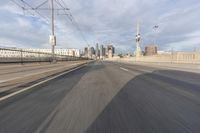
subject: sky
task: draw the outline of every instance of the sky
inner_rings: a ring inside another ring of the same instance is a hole
[[[64,5],[61,0],[54,0],[55,8],[60,8],[59,3],[70,9],[67,13],[70,11],[74,18],[73,22],[69,19],[69,15],[62,11],[55,11],[55,34],[57,37],[57,44],[56,48],[77,48],[82,49],[88,45],[93,47],[97,43],[105,45],[112,43],[118,53],[133,53],[135,48],[135,43],[136,27],[137,21],[140,25],[141,43],[140,43],[142,50],[147,45],[155,43],[158,47],[158,50],[171,51],[169,50],[180,51],[200,51],[200,0],[62,0],[66,3]],[[39,13],[47,19],[45,19],[33,11],[24,11],[11,0],[0,0],[0,46],[6,47],[29,48],[51,48],[48,39],[51,32],[51,24],[48,18],[50,18],[50,12],[48,11],[39,10]],[[34,8],[47,0],[23,0],[28,3]],[[49,7],[49,2],[48,2],[41,7]],[[158,29],[153,29],[154,25],[158,25]],[[19,0],[13,0],[22,5]]]

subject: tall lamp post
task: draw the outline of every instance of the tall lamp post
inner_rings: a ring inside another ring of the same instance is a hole
[[[156,25],[153,27],[154,33],[155,31],[154,35],[153,44],[156,45],[156,32],[159,27],[160,26]]]
[[[139,27],[139,23],[137,23],[137,27],[136,40],[136,52],[135,50],[136,57],[140,57],[141,55],[141,49],[139,45],[140,45],[140,38]]]

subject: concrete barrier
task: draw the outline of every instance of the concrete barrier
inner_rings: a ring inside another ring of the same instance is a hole
[[[180,64],[178,63],[183,64],[200,64],[200,52],[175,52],[171,54],[164,54],[148,56],[143,56],[136,58],[137,57],[121,58],[112,58],[106,60],[116,61],[133,62],[141,62],[158,63],[175,63]]]

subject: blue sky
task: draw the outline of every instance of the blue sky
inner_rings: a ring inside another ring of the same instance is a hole
[[[135,48],[136,21],[139,21],[141,25],[141,45],[142,49],[146,45],[153,43],[155,40],[159,50],[171,50],[172,48],[177,51],[187,51],[200,50],[200,0],[64,0],[77,22],[83,34],[90,46],[95,46],[95,43],[105,44],[113,43],[118,52],[133,52]],[[49,22],[36,15],[34,17],[29,13],[25,12],[25,16],[21,9],[12,2],[8,0],[0,0],[0,46],[12,47],[35,48],[50,48],[48,41],[48,37],[50,33],[50,29]],[[55,32],[57,36],[57,48],[79,48],[81,49],[87,45],[79,31],[77,29],[67,17],[63,15],[58,15],[56,18],[56,28]],[[34,6],[35,6],[46,0],[39,0],[35,1],[31,0],[24,0]],[[50,13],[41,11],[42,14],[49,17]],[[157,31],[153,30],[153,26],[159,25]],[[21,0],[14,0],[17,1]]]

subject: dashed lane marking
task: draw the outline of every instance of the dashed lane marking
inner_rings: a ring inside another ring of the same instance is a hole
[[[128,69],[121,67],[120,68],[120,69],[126,71],[130,71]]]

